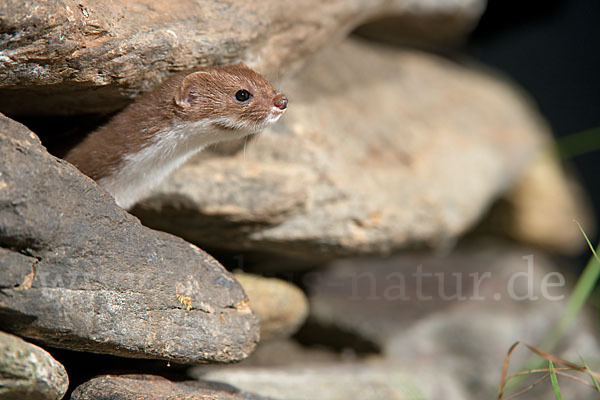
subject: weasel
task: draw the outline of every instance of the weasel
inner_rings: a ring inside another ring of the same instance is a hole
[[[241,138],[258,132],[277,121],[286,110],[288,101],[285,95],[277,91],[267,80],[244,64],[240,63],[235,65],[209,67],[176,75],[165,81],[154,90],[142,95],[106,124],[95,131],[68,152],[64,158],[114,196],[117,204],[126,210],[132,206],[185,161],[209,145],[228,140]]]

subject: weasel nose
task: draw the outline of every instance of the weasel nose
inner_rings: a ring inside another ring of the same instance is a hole
[[[287,98],[283,95],[282,94],[278,94],[274,99],[273,104],[278,108],[282,110],[285,110],[287,107],[288,102]]]

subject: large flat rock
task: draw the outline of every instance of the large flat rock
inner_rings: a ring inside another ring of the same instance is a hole
[[[198,248],[176,237],[143,227],[137,219],[115,205],[113,198],[69,164],[48,154],[33,133],[0,114],[0,268],[0,328],[53,346],[75,350],[187,362],[225,362],[243,359],[251,352],[258,340],[258,321],[249,308],[247,296],[233,277],[217,262]]]
[[[295,78],[281,83],[290,100],[289,111],[274,128],[265,132],[234,156],[209,158],[208,152],[200,153],[202,157],[180,169],[149,198],[132,211],[147,225],[175,233],[196,243],[241,251],[249,249],[312,258],[384,253],[417,247],[441,247],[449,244],[479,221],[491,204],[513,184],[548,137],[548,133],[538,114],[517,90],[504,80],[439,57],[414,51],[383,48],[357,41],[349,40],[323,54]]]
[[[277,78],[288,71],[295,69],[316,51],[339,40],[362,22],[386,15],[404,16],[410,20],[428,20],[433,29],[445,20],[452,20],[453,31],[465,32],[482,13],[485,4],[484,0],[441,0],[427,1],[385,0],[292,0],[248,1],[190,0],[172,1],[136,0],[127,2],[77,0],[54,0],[42,2],[35,0],[4,0],[0,5],[0,111],[10,114],[70,114],[114,111],[122,107],[137,94],[154,86],[170,73],[203,65],[225,64],[243,60],[271,78]]]

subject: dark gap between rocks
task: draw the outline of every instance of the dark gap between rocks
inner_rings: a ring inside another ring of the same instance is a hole
[[[61,158],[73,147],[85,138],[87,134],[93,131],[108,121],[113,114],[87,114],[75,116],[7,116],[21,123],[29,128],[39,137],[43,144],[52,155]]]
[[[360,336],[355,333],[336,326],[326,326],[314,321],[308,320],[293,337],[296,340],[303,346],[312,347],[318,346],[327,348],[343,354],[352,353],[358,356],[365,356],[371,354],[378,354],[382,353],[382,349],[378,344]]]
[[[175,382],[180,381],[190,380],[186,373],[189,366],[187,365],[172,363],[162,360],[156,360],[129,358],[107,355],[72,351],[44,346],[43,348],[49,352],[52,356],[64,366],[68,373],[69,377],[69,388],[64,398],[68,399],[75,388],[96,376],[108,374],[118,375],[133,374],[145,374],[161,376]]]

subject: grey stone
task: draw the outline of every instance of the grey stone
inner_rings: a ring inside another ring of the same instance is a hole
[[[460,397],[448,397],[440,390],[431,400],[478,400],[484,398],[492,398],[497,394],[504,359],[510,346],[517,341],[540,347],[551,331],[564,306],[547,304],[525,309],[521,313],[516,307],[512,312],[502,311],[495,307],[487,307],[483,304],[475,307],[466,306],[427,316],[397,334],[387,345],[388,359],[410,365],[413,378],[417,385],[427,385],[432,376],[444,376],[460,385],[468,395]],[[580,365],[582,356],[592,368],[598,368],[600,349],[590,316],[580,318],[562,341],[563,345],[552,353]],[[583,399],[592,399],[599,393],[582,384],[560,377],[560,385],[564,398]],[[551,383],[548,379],[537,389],[517,398],[526,400],[549,399],[554,397]],[[512,354],[510,361],[510,372],[517,372],[534,354],[522,346]],[[536,373],[535,378],[520,384],[521,389],[542,376]],[[574,372],[578,377],[588,380],[588,376]],[[547,363],[542,363],[541,368],[547,368]]]
[[[58,400],[62,399],[67,390],[69,382],[67,374],[63,366],[58,362],[46,351],[17,337],[0,331],[0,400]]]
[[[449,399],[465,398],[458,385],[441,376],[437,376],[424,388],[417,386],[412,379],[409,367],[379,362],[364,362],[360,363],[332,364],[323,365],[281,366],[269,368],[243,368],[239,367],[216,369],[198,367],[191,374],[202,379],[221,381],[249,391],[281,400],[346,400],[350,399],[379,400],[429,399],[427,393],[433,388],[443,388]]]
[[[432,376],[446,378],[462,386],[463,397],[452,397],[441,391],[429,392],[430,399],[474,399],[489,398],[497,389],[505,355],[513,342],[520,341],[540,347],[557,321],[571,293],[565,271],[543,254],[531,248],[503,243],[496,240],[477,240],[461,244],[453,253],[446,255],[417,254],[397,256],[386,260],[367,259],[337,261],[324,270],[307,277],[311,313],[308,321],[324,330],[342,332],[374,343],[389,362],[410,365],[411,377],[419,387],[426,387]],[[593,366],[599,361],[600,348],[594,334],[594,317],[584,312],[568,332],[556,354],[578,363],[578,352]],[[521,366],[532,354],[522,348],[511,358],[512,371]],[[546,395],[537,398],[551,398],[551,385],[545,385]],[[576,390],[589,390],[584,386]]]
[[[159,376],[145,375],[104,375],[92,379],[77,387],[71,396],[71,400],[210,400],[269,400],[268,398],[239,390],[232,386],[217,382],[201,381],[187,381],[173,382]]]
[[[135,357],[156,358],[190,363],[203,361],[226,362],[243,359],[251,352],[258,340],[258,321],[249,308],[247,297],[240,285],[218,262],[196,247],[176,237],[143,227],[137,219],[118,207],[110,196],[69,164],[48,154],[33,133],[20,124],[0,115],[0,262],[0,328],[60,348]]]
[[[36,1],[5,0],[0,3],[0,111],[10,114],[30,115],[43,114],[69,114],[113,111],[123,107],[134,96],[154,86],[170,73],[203,65],[225,64],[243,60],[270,78],[278,78],[283,74],[296,69],[315,52],[340,40],[362,22],[386,15],[404,16],[410,20],[419,20],[441,15],[460,21],[456,30],[462,33],[464,25],[470,25],[479,19],[485,4],[485,0],[444,0],[409,2],[402,0],[340,0],[323,2],[319,0],[285,1],[275,0],[258,2],[205,0],[158,1],[138,0],[128,2],[67,0]],[[431,23],[432,31],[439,25],[439,20]]]
[[[382,254],[418,247],[447,247],[480,220],[493,202],[512,186],[550,135],[533,107],[506,81],[438,57],[409,50],[383,48],[353,40],[349,40],[325,53],[295,78],[281,83],[290,100],[289,110],[279,123],[256,138],[235,155],[211,157],[208,152],[179,170],[133,211],[146,225],[174,233],[195,243],[239,251],[250,249],[280,254],[307,260],[346,256]]]

